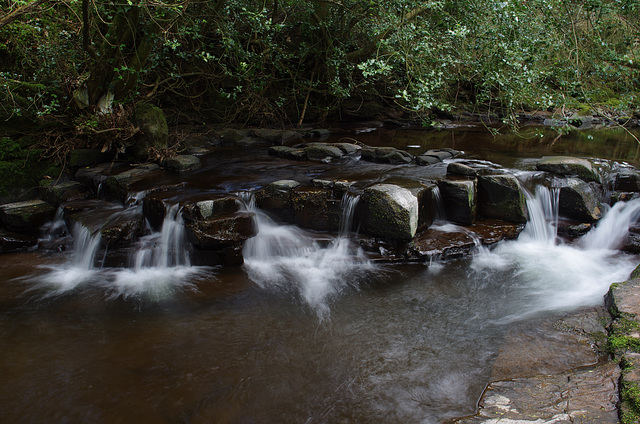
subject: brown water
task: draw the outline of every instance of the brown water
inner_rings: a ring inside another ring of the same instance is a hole
[[[320,317],[301,295],[300,286],[308,283],[304,277],[287,279],[286,284],[272,285],[250,280],[245,268],[203,269],[156,292],[144,287],[125,296],[113,288],[113,274],[126,271],[94,271],[84,283],[63,291],[42,283],[50,271],[64,269],[66,254],[44,255],[31,252],[0,255],[0,422],[175,423],[434,423],[472,413],[491,374],[491,365],[511,324],[600,302],[609,283],[623,279],[636,263],[634,258],[619,253],[592,251],[570,246],[553,246],[519,241],[472,259],[430,264],[377,265],[363,274],[342,274],[344,279],[353,278],[353,284],[343,284],[324,300],[331,313]],[[207,166],[187,179],[184,196],[205,192],[246,190],[282,178],[310,178],[335,172],[329,165],[293,163],[263,156],[260,160],[227,154],[207,158]],[[391,138],[397,144],[464,149],[469,156],[510,166],[526,158],[556,153],[555,147],[523,146],[516,152],[511,141],[496,141],[482,133],[439,133],[437,137],[427,137],[421,132],[403,131]],[[596,156],[620,152],[618,159],[629,160],[636,146],[621,137],[613,142],[585,139],[576,149],[581,155]],[[346,163],[340,169],[353,175],[442,171],[368,164],[355,170]],[[390,135],[380,132],[360,135],[366,144]],[[331,268],[331,264],[314,265],[319,275]],[[307,266],[297,258],[290,266]]]

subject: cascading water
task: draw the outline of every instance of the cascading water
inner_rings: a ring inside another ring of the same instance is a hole
[[[153,233],[140,239],[138,248],[132,256],[133,268],[128,268],[109,271],[110,277],[104,284],[111,297],[135,297],[143,294],[156,300],[167,297],[174,293],[177,288],[192,288],[191,279],[202,273],[204,268],[191,266],[189,258],[189,245],[186,239],[182,217],[180,211],[180,206],[177,204],[167,208],[161,231]]]
[[[524,302],[504,317],[503,321],[517,320],[546,311],[570,310],[577,307],[601,304],[603,296],[613,282],[625,280],[636,265],[634,257],[615,250],[625,236],[630,225],[640,217],[640,200],[616,204],[587,235],[573,244],[560,243],[556,240],[557,210],[557,191],[541,187],[536,190],[536,196],[527,196],[527,205],[530,216],[525,228],[517,240],[502,243],[491,251],[483,251],[473,258],[472,268],[476,273],[511,282]]]
[[[45,275],[38,277],[38,281],[49,287],[53,288],[55,293],[62,293],[73,289],[83,283],[90,281],[94,276],[98,270],[95,265],[95,259],[101,245],[101,236],[99,232],[93,234],[85,227],[78,223],[73,226],[72,234],[74,238],[72,255],[69,262],[58,266],[48,265],[44,267],[49,270]]]
[[[365,256],[361,249],[352,247],[348,237],[358,197],[345,195],[342,202],[343,212],[340,227],[340,234],[326,248],[319,245],[309,233],[295,226],[274,223],[264,212],[257,209],[252,201],[247,202],[247,207],[255,213],[258,227],[258,235],[246,241],[243,252],[245,261],[244,267],[252,281],[264,288],[273,288],[296,293],[323,319],[329,317],[329,300],[349,287],[356,287],[370,273],[376,269]]]
[[[125,298],[144,296],[158,301],[172,295],[176,289],[193,287],[191,281],[206,270],[202,267],[191,267],[189,259],[189,246],[185,238],[184,227],[178,204],[168,208],[160,233],[155,232],[141,238],[137,248],[130,257],[132,268],[104,268],[96,267],[96,256],[101,249],[101,238],[99,230],[94,234],[80,224],[75,224],[72,232],[74,239],[73,251],[70,260],[60,265],[47,265],[48,272],[33,279],[39,283],[54,288],[54,293],[61,293],[69,291],[83,284],[91,283],[104,289],[111,298],[121,296]]]
[[[536,187],[534,196],[525,190],[526,205],[529,215],[529,220],[525,228],[520,237],[523,239],[545,243],[554,244],[557,237],[557,228],[559,216],[559,199],[560,189],[556,187],[550,189],[541,185]]]

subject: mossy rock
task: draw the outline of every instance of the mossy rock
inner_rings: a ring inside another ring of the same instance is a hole
[[[586,159],[566,156],[548,156],[541,159],[536,166],[538,170],[550,172],[560,175],[570,177],[576,177],[588,182],[596,182],[600,183],[602,179],[598,172],[590,161]]]
[[[142,161],[146,161],[149,156],[150,149],[162,150],[168,148],[168,127],[166,118],[161,108],[151,104],[145,103],[141,103],[136,106],[134,117],[134,122],[140,129],[142,134],[137,141],[128,151],[135,159]]]

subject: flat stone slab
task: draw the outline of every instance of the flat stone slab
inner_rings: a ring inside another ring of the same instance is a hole
[[[591,368],[578,370],[557,375],[545,375],[491,383],[487,388],[479,404],[479,411],[476,416],[455,421],[458,423],[473,424],[565,424],[589,423],[593,424],[618,423],[618,382],[620,375],[620,369],[616,364],[610,362]]]
[[[40,226],[53,219],[56,211],[55,207],[47,202],[40,200],[30,200],[26,201],[0,205],[0,223],[4,224],[7,229],[18,232],[25,232],[31,234],[36,234]]]
[[[575,176],[587,182],[601,182],[601,177],[595,169],[592,163],[587,159],[565,156],[550,156],[546,157],[542,157],[537,166],[537,170],[546,171],[565,176]]]

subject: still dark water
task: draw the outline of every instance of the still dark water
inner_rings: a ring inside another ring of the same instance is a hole
[[[600,303],[610,283],[625,279],[638,260],[616,251],[585,245],[562,245],[524,237],[468,259],[428,264],[365,264],[325,247],[306,255],[253,263],[252,267],[188,269],[90,270],[74,285],[52,285],[49,276],[58,271],[70,278],[74,271],[67,256],[29,252],[0,255],[0,422],[108,423],[123,422],[156,423],[435,423],[472,413],[491,374],[492,363],[509,328],[515,323]],[[528,169],[530,159],[556,153],[634,161],[638,144],[621,133],[600,132],[550,144],[552,139],[493,138],[482,132],[379,131],[351,136],[365,143],[417,149],[448,147],[464,150],[468,157],[495,162],[505,167]],[[281,178],[311,178],[339,172],[347,179],[358,176],[369,181],[391,178],[429,178],[443,171],[378,165],[332,167],[324,164],[293,163],[258,155],[250,160],[228,153],[207,159],[209,165],[188,178],[182,190],[188,196],[210,192],[248,190]],[[287,276],[281,280],[259,279],[279,260]],[[329,312],[319,314],[317,305],[309,301],[308,293],[321,293],[314,298]]]

